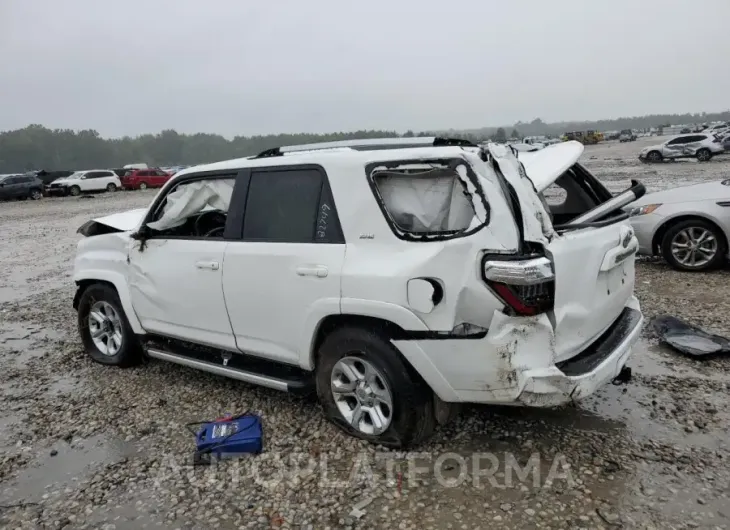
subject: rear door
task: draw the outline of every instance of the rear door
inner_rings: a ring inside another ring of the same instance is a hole
[[[341,274],[345,253],[345,244],[326,173],[320,166],[307,165],[256,169],[250,172],[240,239],[229,243],[225,252],[222,283],[227,307],[237,346],[241,351],[292,364],[300,364],[300,357],[308,357],[312,326],[326,315],[340,313]]]

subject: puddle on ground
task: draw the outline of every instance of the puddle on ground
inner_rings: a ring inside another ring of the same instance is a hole
[[[98,467],[116,463],[135,454],[136,450],[133,444],[102,436],[96,436],[81,440],[73,440],[69,443],[61,441],[43,449],[43,454],[38,454],[36,460],[24,469],[21,475],[0,485],[0,503],[34,502],[38,503],[46,497],[58,495],[67,487],[75,488],[77,484],[88,478]],[[52,451],[57,451],[56,456],[50,456]]]
[[[0,356],[1,360],[12,359],[17,366],[23,366],[30,360],[46,354],[49,342],[60,338],[62,334],[42,326],[0,321]]]

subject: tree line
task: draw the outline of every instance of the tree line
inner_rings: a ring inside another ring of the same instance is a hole
[[[103,138],[96,130],[49,129],[41,125],[30,125],[22,129],[0,132],[0,174],[33,170],[70,170],[121,167],[126,164],[144,162],[151,166],[193,165],[253,155],[268,149],[279,146],[362,138],[403,137],[447,135],[479,142],[489,139],[500,141],[525,135],[539,135],[558,136],[566,131],[595,130],[645,129],[673,124],[700,123],[715,121],[730,121],[730,111],[718,113],[655,115],[586,122],[545,123],[538,118],[530,122],[518,122],[510,126],[465,130],[407,132],[401,135],[395,131],[379,130],[365,130],[319,134],[306,133],[251,136],[237,136],[230,140],[215,134],[181,134],[173,130],[165,130],[157,134],[146,134],[135,137]]]

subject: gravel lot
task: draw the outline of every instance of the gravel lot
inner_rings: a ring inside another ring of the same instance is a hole
[[[344,436],[323,420],[317,403],[159,362],[124,370],[93,365],[80,348],[71,301],[75,290],[70,279],[78,226],[91,217],[148,205],[155,191],[98,195],[92,199],[67,198],[0,204],[0,440],[0,528],[401,528],[730,528],[728,448],[730,360],[689,361],[657,345],[648,332],[633,356],[634,379],[628,386],[609,386],[579,405],[551,411],[471,406],[416,453],[386,452]],[[726,271],[703,274],[680,274],[657,261],[643,260],[638,264],[636,287],[647,317],[666,312],[684,318],[715,332],[730,336],[730,274]],[[657,141],[656,137],[625,144],[613,142],[587,147],[583,160],[614,192],[627,187],[631,178],[642,180],[650,190],[730,177],[730,158],[699,164],[694,161],[646,165],[635,159],[640,147]],[[264,419],[266,454],[212,467],[190,466],[193,440],[183,425],[188,422],[248,410],[258,411]]]

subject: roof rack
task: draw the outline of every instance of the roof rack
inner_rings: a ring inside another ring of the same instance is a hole
[[[357,139],[287,146],[272,148],[260,153],[252,158],[262,158],[280,156],[290,153],[321,150],[347,148],[360,151],[422,147],[432,146],[437,147],[453,146],[462,147],[479,147],[469,140],[453,138],[431,137],[413,137],[403,138],[396,138]]]

